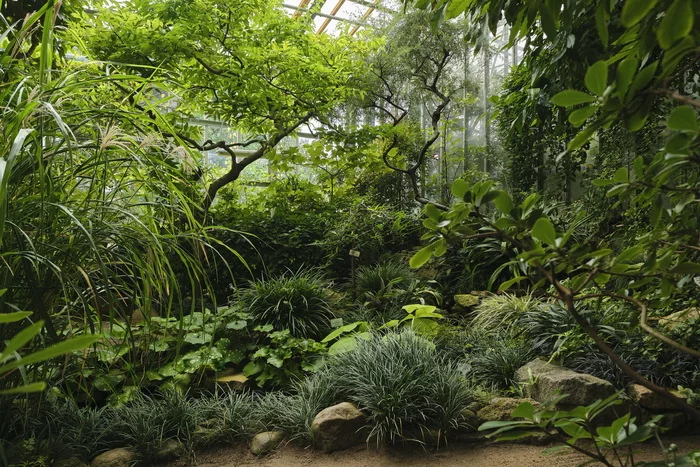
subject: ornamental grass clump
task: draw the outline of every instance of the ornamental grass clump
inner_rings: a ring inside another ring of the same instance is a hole
[[[492,295],[485,298],[475,307],[473,316],[472,325],[475,329],[486,331],[499,330],[512,331],[522,317],[527,313],[538,308],[537,307],[541,303],[530,294],[520,297],[508,294],[501,295]]]
[[[329,374],[339,389],[339,397],[353,402],[368,415],[368,440],[375,440],[378,444],[387,442],[393,444],[399,441],[425,441],[427,433],[438,433],[438,439],[445,439],[449,432],[460,425],[460,413],[473,400],[471,387],[456,368],[445,360],[438,352],[434,343],[410,330],[383,335],[372,335],[369,340],[359,339],[357,347],[334,357],[329,363]]]
[[[319,272],[301,269],[295,272],[290,271],[280,276],[259,280],[251,281],[250,287],[242,291],[241,300],[244,309],[250,313],[256,323],[260,325],[271,324],[277,332],[288,329],[294,337],[303,338],[322,338],[331,331],[330,322],[334,315],[328,302],[329,296],[328,288],[329,284]]]

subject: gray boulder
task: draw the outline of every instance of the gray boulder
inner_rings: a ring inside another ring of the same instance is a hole
[[[567,394],[569,396],[558,405],[563,408],[567,408],[584,405],[588,405],[599,399],[605,399],[616,392],[612,384],[594,376],[575,372],[561,366],[549,363],[541,359],[536,359],[516,371],[516,380],[520,383],[524,383],[524,394],[539,402],[545,403],[551,401],[560,395]]]
[[[255,456],[260,456],[277,449],[284,440],[284,435],[282,432],[274,431],[269,431],[255,435],[251,441],[250,446],[250,450]]]
[[[536,401],[532,399],[509,398],[505,397],[498,397],[491,400],[490,403],[478,411],[476,415],[478,419],[481,423],[489,421],[506,421],[511,419],[511,414],[521,403],[526,402],[533,404],[537,410],[542,406]]]
[[[363,441],[363,435],[362,431],[368,418],[353,404],[349,402],[345,402],[326,408],[317,414],[312,423],[311,428],[311,434],[314,446],[319,449],[327,453],[334,451],[343,450],[353,446],[359,444]]]
[[[104,452],[93,459],[91,463],[91,467],[133,467],[138,461],[136,453],[127,448],[117,448]]]
[[[678,408],[669,401],[647,388],[638,384],[632,384],[629,389],[628,392],[630,399],[643,408],[653,412],[660,412],[677,409]],[[686,397],[677,391],[669,389],[669,391],[679,398],[684,398]]]

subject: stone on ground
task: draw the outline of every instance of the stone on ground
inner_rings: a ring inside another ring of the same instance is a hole
[[[104,452],[93,459],[91,463],[91,467],[132,467],[138,460],[135,452],[127,448],[117,448]]]
[[[521,403],[526,402],[533,404],[537,410],[542,406],[536,401],[532,399],[511,398],[503,397],[498,397],[491,400],[491,402],[477,412],[477,417],[480,422],[495,421],[505,421],[511,419],[511,414]]]
[[[329,452],[347,449],[362,442],[363,438],[362,430],[366,423],[367,417],[353,404],[349,402],[344,402],[327,408],[318,413],[314,419],[311,426],[311,433],[313,441],[315,447],[325,452]]]
[[[284,439],[284,435],[282,432],[274,431],[269,431],[255,435],[251,441],[250,446],[250,450],[255,456],[260,456],[277,449]]]
[[[616,392],[614,386],[609,382],[594,376],[575,372],[561,366],[549,363],[541,359],[536,359],[516,371],[516,379],[519,383],[523,383],[525,395],[539,402],[545,403],[551,401],[560,395],[568,394],[567,398],[558,405],[564,408],[591,404],[597,400],[607,398]]]
[[[157,452],[156,457],[160,462],[170,462],[179,459],[185,455],[186,451],[184,447],[181,443],[174,439],[167,439],[162,442],[160,447]]]

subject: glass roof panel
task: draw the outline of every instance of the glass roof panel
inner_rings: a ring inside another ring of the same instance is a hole
[[[365,24],[372,18],[399,10],[402,4],[401,0],[324,0],[321,5],[320,12],[314,14],[314,22],[317,33],[325,32],[334,35],[347,28],[348,23],[353,26],[348,29],[353,33]],[[314,2],[310,0],[283,0],[283,5],[293,17],[305,14],[310,14],[308,10]]]

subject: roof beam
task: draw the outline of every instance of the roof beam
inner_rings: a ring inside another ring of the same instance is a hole
[[[327,14],[319,12],[314,12],[313,15],[336,20],[341,21],[363,27],[372,27],[369,24],[358,21],[340,17],[339,16]],[[303,8],[290,4],[283,3],[282,6],[289,9],[296,10],[299,12],[307,12],[310,10],[307,8]]]
[[[365,22],[365,24],[367,20],[376,9],[381,4],[382,0],[374,0],[374,3],[368,8],[364,14],[361,19],[361,22]],[[360,27],[359,25],[355,25],[353,29],[351,30],[350,35],[350,36],[354,36],[354,34],[358,31]]]
[[[332,8],[331,15],[336,15],[345,2],[345,0],[338,0],[336,5]],[[328,26],[330,24],[331,20],[330,18],[326,18],[324,22],[322,24],[317,31],[318,34],[323,33]]]

